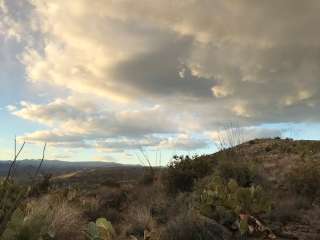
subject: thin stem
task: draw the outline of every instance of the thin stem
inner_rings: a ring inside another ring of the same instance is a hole
[[[23,142],[23,143],[19,150],[17,154],[16,153],[14,159],[10,165],[7,176],[5,180],[6,183],[8,180],[9,180],[13,166],[15,165],[17,159],[25,145],[25,142]],[[16,140],[15,141],[16,143]]]
[[[46,142],[43,148],[42,154],[42,158],[38,167],[33,178],[34,180],[36,178],[39,173],[40,170],[42,165],[45,158],[45,153],[47,145],[47,144]]]

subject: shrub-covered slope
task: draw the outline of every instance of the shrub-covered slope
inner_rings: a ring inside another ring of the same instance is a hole
[[[166,168],[146,168],[132,167],[94,170],[78,172],[51,179],[45,178],[36,185],[31,193],[16,210],[1,240],[30,239],[41,239],[64,240],[71,239],[124,240],[128,239],[171,240],[220,240],[243,239],[292,239],[313,240],[320,239],[320,170],[319,163],[320,143],[316,141],[299,141],[275,139],[261,139],[247,142],[235,147],[211,155],[199,156],[175,156]]]

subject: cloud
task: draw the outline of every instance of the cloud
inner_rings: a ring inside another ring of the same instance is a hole
[[[42,49],[29,43],[21,57],[30,82],[45,82],[65,88],[78,93],[94,93],[99,96],[119,101],[151,102],[155,105],[183,104],[188,111],[196,112],[206,104],[206,109],[198,114],[203,118],[209,118],[217,111],[222,114],[222,120],[230,119],[252,125],[267,122],[295,122],[303,121],[302,114],[308,120],[319,121],[319,82],[320,73],[317,66],[320,58],[320,44],[314,40],[318,38],[317,31],[310,31],[320,19],[316,10],[319,6],[318,1],[312,0],[306,4],[299,1],[269,1],[265,3],[253,3],[242,0],[235,2],[218,0],[210,1],[185,1],[181,2],[163,1],[156,3],[142,0],[136,3],[127,0],[119,1],[98,0],[93,4],[83,0],[66,4],[62,1],[47,1],[37,0],[32,2],[33,7],[29,17],[34,26],[28,36],[38,33],[45,40]],[[213,121],[210,127],[217,127]]]
[[[47,125],[52,125],[55,123],[62,123],[74,120],[80,121],[85,119],[88,114],[93,114],[98,110],[96,105],[91,102],[87,101],[83,101],[79,99],[73,98],[69,98],[67,99],[57,99],[52,102],[48,103],[47,105],[35,104],[23,101],[20,104],[20,108],[17,109],[17,106],[8,105],[7,108],[11,113],[21,118],[29,120],[34,121]]]
[[[175,134],[183,131],[184,124],[179,122],[181,118],[176,118],[173,114],[171,115],[160,106],[146,107],[138,109],[111,111],[95,104],[89,100],[83,100],[72,97],[66,99],[57,99],[47,104],[35,104],[24,102],[17,106],[11,106],[6,108],[13,114],[21,118],[37,122],[49,127],[49,129],[36,131],[19,137],[29,142],[39,143],[40,142],[47,142],[56,147],[75,148],[94,148],[100,151],[107,152],[123,152],[140,148],[188,150],[206,148],[208,145],[207,139],[195,138],[187,134]]]
[[[211,79],[200,78],[189,73],[183,78],[179,77],[179,73],[183,67],[183,63],[189,54],[193,44],[193,38],[179,35],[171,29],[166,29],[161,26],[151,25],[136,22],[132,23],[126,22],[108,15],[108,10],[103,5],[103,1],[99,1],[90,8],[85,5],[89,2],[83,1],[66,5],[56,1],[50,1],[45,4],[41,1],[34,1],[34,7],[33,20],[42,24],[37,31],[42,32],[46,40],[42,49],[28,47],[22,55],[22,61],[26,67],[26,71],[30,81],[35,82],[46,82],[68,88],[77,92],[94,92],[100,96],[113,98],[119,100],[125,100],[143,94],[150,97],[176,94],[190,96],[200,96],[207,97],[211,95],[210,89],[215,82]],[[93,23],[95,27],[91,28]]]
[[[8,105],[7,107],[6,105],[6,109],[11,112],[14,112],[16,110],[16,106],[12,105]]]
[[[98,161],[102,161],[113,162],[116,160],[112,158],[109,156],[95,156],[94,155],[93,160]]]
[[[161,138],[149,136],[140,139],[124,138],[108,139],[103,141],[99,141],[97,142],[95,147],[99,150],[105,152],[124,152],[128,150],[134,150],[146,148],[155,148],[161,142]]]
[[[204,148],[207,140],[192,137],[195,133],[212,132],[229,122],[238,122],[249,137],[277,134],[258,126],[265,123],[320,122],[320,70],[318,66],[320,61],[320,49],[318,25],[320,18],[318,12],[320,5],[319,0],[311,0],[306,3],[299,0],[277,0],[251,2],[245,0],[233,1],[220,0],[204,1],[197,0],[175,1],[165,0],[161,1],[101,0],[92,1],[84,0],[71,1],[53,0],[1,1],[0,16],[5,17],[0,26],[0,34],[21,42],[22,49],[18,55],[30,85],[45,84],[67,90],[65,94],[47,103],[22,102],[19,106],[9,107],[10,112],[18,117],[45,125],[47,129],[34,132],[24,136],[34,141],[50,141],[60,145],[89,146],[98,146],[109,151],[134,148],[141,144],[146,146],[157,145],[181,149]],[[158,134],[167,134],[167,139],[153,139]]]
[[[150,52],[136,55],[129,59],[119,63],[113,70],[114,78],[118,80],[120,87],[125,86],[130,86],[132,93],[140,94],[144,94],[148,97],[177,97],[185,99],[192,98],[202,98],[207,99],[212,97],[211,87],[215,84],[215,80],[195,76],[188,67],[183,64],[184,59],[187,57],[191,46],[191,40],[176,36],[176,39],[174,39],[169,42],[165,42],[163,46]]]
[[[41,123],[50,126],[57,126],[66,132],[84,134],[98,134],[122,136],[133,136],[154,133],[166,133],[176,131],[177,126],[175,122],[175,118],[167,118],[167,113],[161,106],[157,105],[150,107],[142,107],[137,109],[125,110],[110,110],[103,105],[99,105],[93,102],[72,97],[67,99],[57,99],[47,104],[34,104],[26,102],[21,102],[19,106],[8,106],[7,108],[12,114],[24,119]]]
[[[64,154],[57,154],[52,156],[54,160],[55,159],[69,159],[73,156],[65,154]]]
[[[186,134],[181,134],[179,135],[174,137],[170,137],[161,141],[158,147],[158,148],[163,149],[170,149],[181,150],[186,151],[203,149],[209,147],[209,143],[208,139],[198,138],[193,137]]]
[[[41,123],[50,128],[39,130],[20,137],[30,142],[47,142],[56,146],[80,148],[95,148],[110,151],[137,148],[141,146],[152,146],[158,144],[160,140],[150,136],[157,134],[171,134],[178,131],[178,126],[176,117],[168,118],[167,113],[162,107],[157,105],[152,107],[141,107],[137,109],[125,110],[111,110],[102,105],[99,106],[94,102],[71,97],[65,100],[57,99],[47,104],[35,104],[23,102],[18,106],[11,106],[7,108],[13,114],[21,118]]]

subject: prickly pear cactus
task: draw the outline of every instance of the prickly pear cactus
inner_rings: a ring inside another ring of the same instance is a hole
[[[115,235],[115,232],[111,223],[104,218],[99,218],[95,221],[97,222],[90,222],[88,225],[87,236],[89,240],[112,240]]]
[[[90,222],[88,225],[87,235],[89,240],[100,240],[100,235],[97,227],[95,223],[94,222]]]
[[[220,176],[214,176],[211,182],[201,195],[200,202],[200,210],[203,215],[214,219],[222,224],[231,226],[237,221],[241,234],[245,234],[248,230],[248,222],[238,217],[243,214],[251,216],[254,216],[264,212],[268,212],[271,208],[271,203],[261,187],[260,186],[242,187],[234,180],[230,180],[226,183]]]

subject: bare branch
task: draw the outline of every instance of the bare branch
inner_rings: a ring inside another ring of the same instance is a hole
[[[38,167],[33,178],[34,179],[36,178],[39,173],[40,170],[42,165],[45,158],[45,153],[47,145],[47,143],[45,143],[43,149],[42,154],[42,158]]]
[[[16,151],[16,137],[15,140],[15,155],[13,160],[11,164],[10,165],[7,176],[5,180],[5,182],[7,182],[11,175],[12,168],[13,168],[17,160],[17,159],[24,147],[26,142],[24,141],[17,154]]]
[[[150,160],[146,155],[143,150],[141,146],[140,151],[148,164],[149,167],[152,172],[153,172],[153,168],[151,164]]]
[[[135,153],[136,156],[139,161],[142,165],[144,168],[145,164],[142,159],[141,159],[137,153]]]

